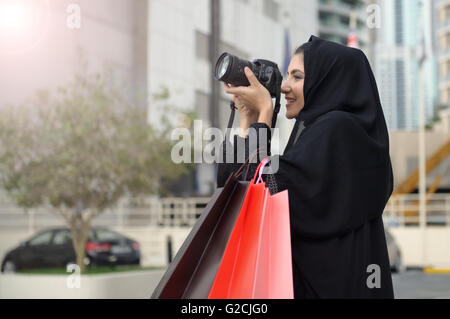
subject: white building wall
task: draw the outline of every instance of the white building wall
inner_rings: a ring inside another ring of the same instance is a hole
[[[170,99],[166,102],[184,110],[192,110],[194,103],[195,65],[194,61],[195,37],[195,12],[198,10],[202,11],[201,2],[197,1],[175,1],[151,0],[149,3],[149,28],[148,32],[149,52],[148,60],[149,62],[148,72],[149,82],[149,91],[150,95],[158,93],[164,87],[168,89],[170,93]],[[150,101],[149,118],[151,122],[157,124],[160,118],[160,104],[154,103],[155,99],[150,96]]]

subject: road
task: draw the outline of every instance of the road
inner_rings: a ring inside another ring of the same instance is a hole
[[[426,274],[419,270],[409,270],[399,274],[392,274],[395,299],[450,299],[450,274]]]

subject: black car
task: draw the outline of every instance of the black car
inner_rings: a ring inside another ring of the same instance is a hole
[[[387,228],[385,231],[387,245],[389,258],[390,261],[391,271],[399,273],[404,271],[406,268],[403,264],[401,251],[400,248],[396,242],[394,238]]]
[[[69,228],[54,228],[40,232],[27,241],[21,242],[19,246],[8,252],[4,257],[1,268],[1,272],[12,272],[24,269],[65,267],[69,264],[76,263],[76,257],[72,242],[71,232]],[[139,243],[116,232],[103,228],[91,228],[90,235],[85,247],[86,251],[85,265],[89,266],[110,265],[140,265],[140,252]]]

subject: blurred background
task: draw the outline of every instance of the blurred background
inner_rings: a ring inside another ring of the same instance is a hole
[[[361,49],[367,55],[375,75],[389,132],[395,187],[384,214],[396,298],[450,298],[450,0],[60,0],[0,0],[0,194],[0,256],[4,273],[0,277],[0,298],[45,298],[49,297],[86,298],[147,298],[181,245],[215,189],[216,166],[209,164],[176,165],[170,161],[171,129],[184,126],[194,133],[193,120],[202,120],[203,127],[225,128],[230,111],[229,98],[212,76],[212,69],[221,53],[227,52],[249,60],[260,58],[275,61],[284,72],[292,53],[312,35]],[[273,141],[273,153],[282,153],[294,123],[285,119],[283,104],[277,123],[281,134]],[[94,275],[82,278],[81,288],[68,288],[66,266],[73,262],[84,263],[81,270]]]

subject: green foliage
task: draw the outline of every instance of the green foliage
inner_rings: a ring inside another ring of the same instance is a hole
[[[439,122],[441,119],[439,115],[439,113],[440,111],[445,109],[448,108],[448,105],[442,104],[437,104],[439,105],[435,105],[433,109],[433,116],[431,120],[425,126],[426,130],[432,130],[433,128],[434,123]]]
[[[147,122],[147,110],[130,105],[121,96],[120,91],[115,88],[103,77],[99,75],[77,76],[74,83],[59,89],[53,95],[48,91],[41,91],[23,105],[0,109],[0,184],[21,207],[34,207],[47,203],[56,208],[65,208],[71,210],[89,210],[100,212],[114,205],[122,195],[154,194],[160,192],[161,180],[173,180],[188,172],[188,167],[174,164],[170,159],[170,154],[173,143],[167,136],[171,129],[167,120],[160,129],[152,128]],[[161,98],[169,97],[167,92]]]

